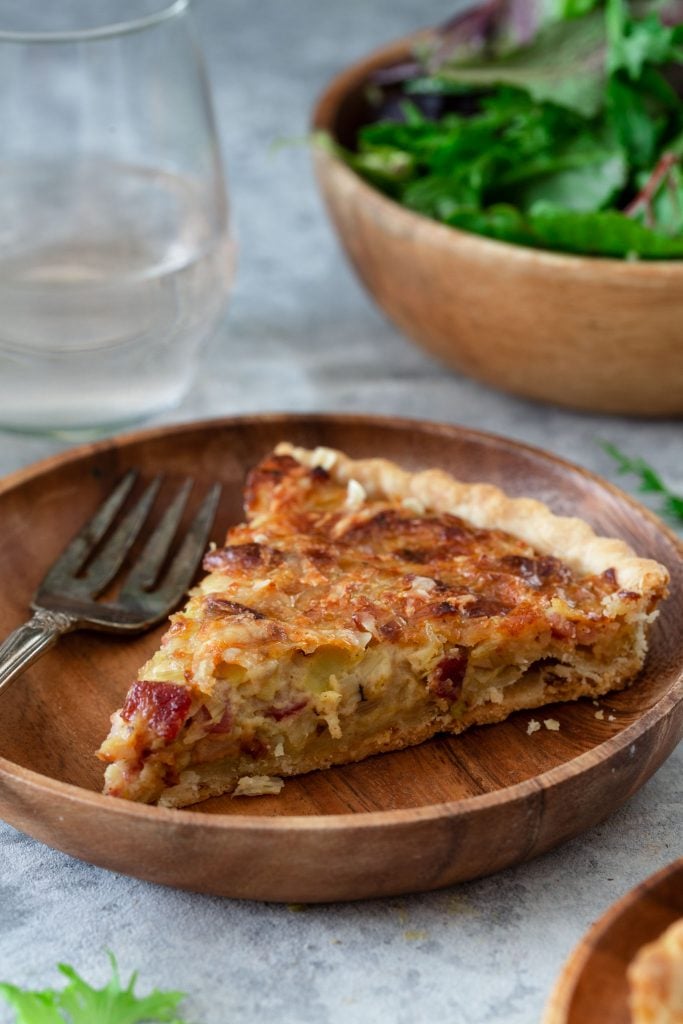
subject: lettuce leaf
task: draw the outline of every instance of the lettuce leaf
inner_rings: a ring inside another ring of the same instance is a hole
[[[633,81],[639,80],[647,63],[658,66],[670,63],[680,63],[683,58],[683,25],[667,25],[655,12],[638,18],[632,18],[626,0],[608,0],[606,16],[607,54],[607,70],[610,75],[623,69]]]
[[[671,237],[652,230],[619,212],[612,210],[592,212],[569,211],[546,202],[538,202],[527,215],[512,206],[497,204],[483,210],[461,208],[453,211],[446,220],[448,224],[502,241],[561,252],[619,258],[662,259],[683,258],[683,236]]]
[[[553,102],[577,111],[587,117],[595,115],[601,109],[605,79],[604,60],[605,32],[602,12],[595,10],[580,18],[565,22],[553,22],[541,28],[531,43],[506,53],[486,54],[467,62],[449,60],[429,69],[432,79],[450,83],[458,83],[480,88],[504,84],[526,89],[535,100]]]
[[[537,100],[557,103],[592,117],[603,108],[606,82],[611,75],[623,69],[634,82],[639,79],[647,65],[658,67],[683,61],[683,11],[678,0],[658,4],[656,13],[648,1],[630,4],[621,0],[525,0],[487,0],[437,29],[431,42],[420,44],[421,73],[431,89],[459,85],[481,88],[507,84],[525,89]]]
[[[410,81],[391,76],[385,113],[358,131],[355,152],[340,153],[352,167],[393,198],[413,210],[451,225],[505,241],[563,252],[620,258],[683,259],[683,0],[486,0],[438,29],[422,58],[422,75]]]
[[[91,987],[70,965],[60,964],[59,969],[70,981],[63,990],[26,991],[8,983],[0,983],[0,995],[16,1011],[16,1024],[186,1024],[175,1012],[185,993],[154,991],[146,997],[138,997],[133,993],[138,974],[132,975],[127,986],[122,987],[115,958],[111,953],[112,978],[102,989]]]

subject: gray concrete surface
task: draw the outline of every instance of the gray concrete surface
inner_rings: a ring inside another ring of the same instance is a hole
[[[617,897],[683,852],[680,833],[683,761],[680,748],[628,805],[596,829],[533,863],[440,893],[391,900],[301,909],[226,901],[159,888],[76,862],[0,824],[0,978],[36,987],[57,981],[55,963],[66,959],[94,981],[107,976],[106,948],[115,951],[124,971],[141,970],[140,988],[177,987],[187,990],[186,1017],[197,1024],[276,1022],[280,1024],[427,1024],[535,1024],[562,963],[587,926]],[[263,410],[350,410],[384,412],[458,422],[539,444],[616,480],[614,468],[597,443],[603,437],[653,461],[674,487],[683,492],[680,422],[602,418],[545,408],[499,394],[443,370],[405,342],[372,306],[343,260],[317,196],[304,147],[270,150],[274,139],[304,135],[313,98],[333,72],[383,41],[446,16],[454,5],[430,0],[348,0],[338,3],[310,0],[199,0],[197,14],[205,42],[228,169],[240,263],[229,314],[206,354],[203,371],[186,401],[164,421]],[[0,434],[0,473],[5,473],[65,447],[65,442]]]

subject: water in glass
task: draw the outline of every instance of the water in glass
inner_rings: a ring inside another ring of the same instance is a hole
[[[0,427],[37,432],[98,432],[157,413],[179,401],[192,379],[201,346],[222,314],[232,271],[225,188],[210,96],[187,0],[124,0],[64,0],[59,6],[69,23],[51,19],[52,5],[35,10],[27,31],[21,31],[26,7],[0,0],[0,120],[7,126],[0,153]],[[134,20],[121,24],[123,12]]]

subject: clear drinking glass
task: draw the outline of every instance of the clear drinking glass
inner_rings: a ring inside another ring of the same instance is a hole
[[[223,312],[232,270],[225,187],[207,79],[186,0],[46,0],[0,0],[0,422],[0,426],[34,432],[102,431],[149,416],[178,402],[191,381],[201,346]]]

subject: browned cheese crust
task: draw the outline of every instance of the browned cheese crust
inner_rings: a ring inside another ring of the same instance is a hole
[[[645,631],[666,588],[668,572],[655,562],[638,558],[622,541],[596,537],[586,522],[554,516],[546,506],[530,499],[511,499],[489,484],[462,484],[438,469],[412,474],[385,460],[354,460],[325,448],[309,452],[283,444],[250,473],[245,494],[246,522],[230,530],[225,546],[206,554],[206,575],[182,612],[174,616],[161,648],[143,668],[99,753],[109,763],[104,791],[127,798],[178,806],[233,789],[243,777],[295,774],[418,743],[440,731],[457,733],[471,725],[500,721],[513,711],[624,687],[640,669],[646,652]]]

